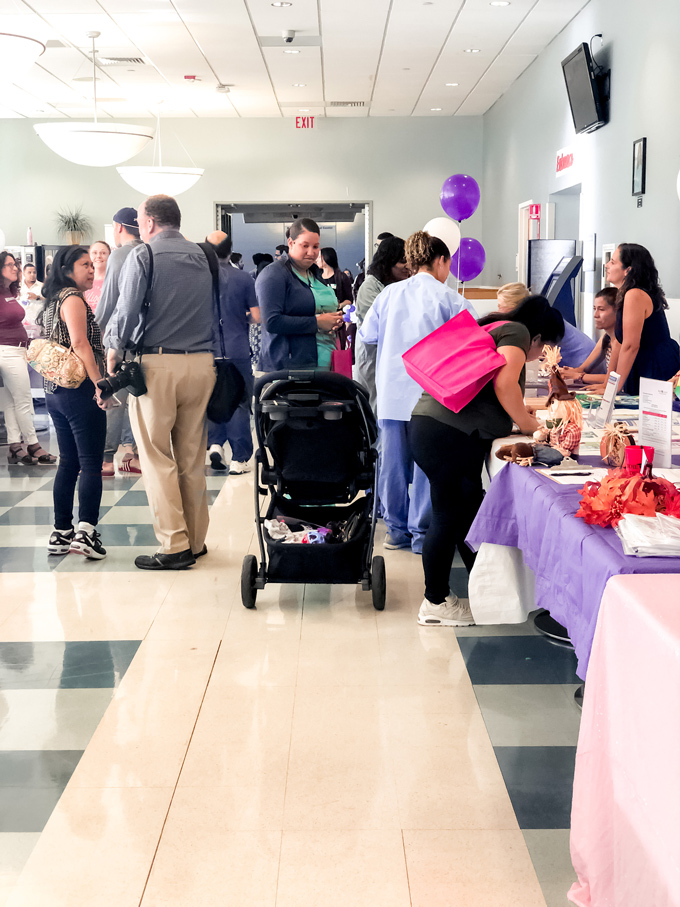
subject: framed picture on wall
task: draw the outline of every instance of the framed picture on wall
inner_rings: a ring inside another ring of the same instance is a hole
[[[645,194],[646,172],[646,136],[635,141],[633,145],[633,160],[632,183],[632,195],[637,196]]]

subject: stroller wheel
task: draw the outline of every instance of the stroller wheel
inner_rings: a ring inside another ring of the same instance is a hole
[[[257,559],[254,555],[249,555],[244,558],[242,567],[241,580],[241,590],[242,602],[245,607],[249,609],[254,609],[256,601],[257,591],[255,583],[258,568]]]
[[[380,556],[375,556],[372,561],[371,583],[372,591],[372,598],[374,609],[380,611],[384,610],[386,601],[386,578],[384,557]]]

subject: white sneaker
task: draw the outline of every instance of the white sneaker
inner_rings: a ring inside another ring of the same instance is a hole
[[[209,447],[209,464],[212,469],[218,471],[224,471],[228,468],[222,458],[222,449],[220,445],[214,444]]]
[[[251,469],[247,462],[243,462],[232,460],[229,470],[229,475],[238,475],[246,473]]]
[[[426,599],[422,602],[418,615],[418,624],[425,626],[470,626],[475,624],[469,605],[463,605],[456,595],[448,595],[444,603],[437,605],[433,604]]]

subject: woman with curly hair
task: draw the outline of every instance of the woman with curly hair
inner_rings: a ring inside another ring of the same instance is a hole
[[[608,371],[616,371],[621,377],[620,386],[626,394],[639,394],[639,382],[642,377],[668,381],[680,368],[680,349],[676,341],[671,338],[665,311],[668,306],[658,278],[658,273],[651,255],[645,247],[632,243],[621,243],[605,266],[608,281],[618,289],[615,340]]]
[[[408,238],[405,245],[406,263],[413,276],[392,283],[380,292],[367,314],[359,332],[359,339],[370,345],[377,345],[376,380],[377,410],[380,432],[380,468],[378,488],[385,523],[387,527],[386,548],[409,548],[416,553],[421,553],[423,541],[430,517],[430,489],[426,476],[414,462],[410,434],[411,413],[422,393],[420,386],[407,374],[401,357],[405,352],[465,308],[470,308],[469,303],[445,284],[449,272],[451,256],[445,242],[420,230]],[[389,239],[381,243],[380,252],[385,245]]]

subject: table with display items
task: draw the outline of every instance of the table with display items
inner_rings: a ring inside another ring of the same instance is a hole
[[[493,478],[467,539],[471,547],[479,553],[469,581],[470,607],[477,624],[522,623],[535,608],[546,608],[555,620],[566,627],[578,660],[578,676],[585,680],[602,595],[610,577],[627,574],[680,574],[680,558],[627,556],[623,552],[622,544],[614,529],[590,525],[575,516],[581,500],[579,490],[589,477],[575,477],[575,484],[560,484],[534,468],[505,464]],[[588,458],[585,469],[593,468],[595,458]]]

